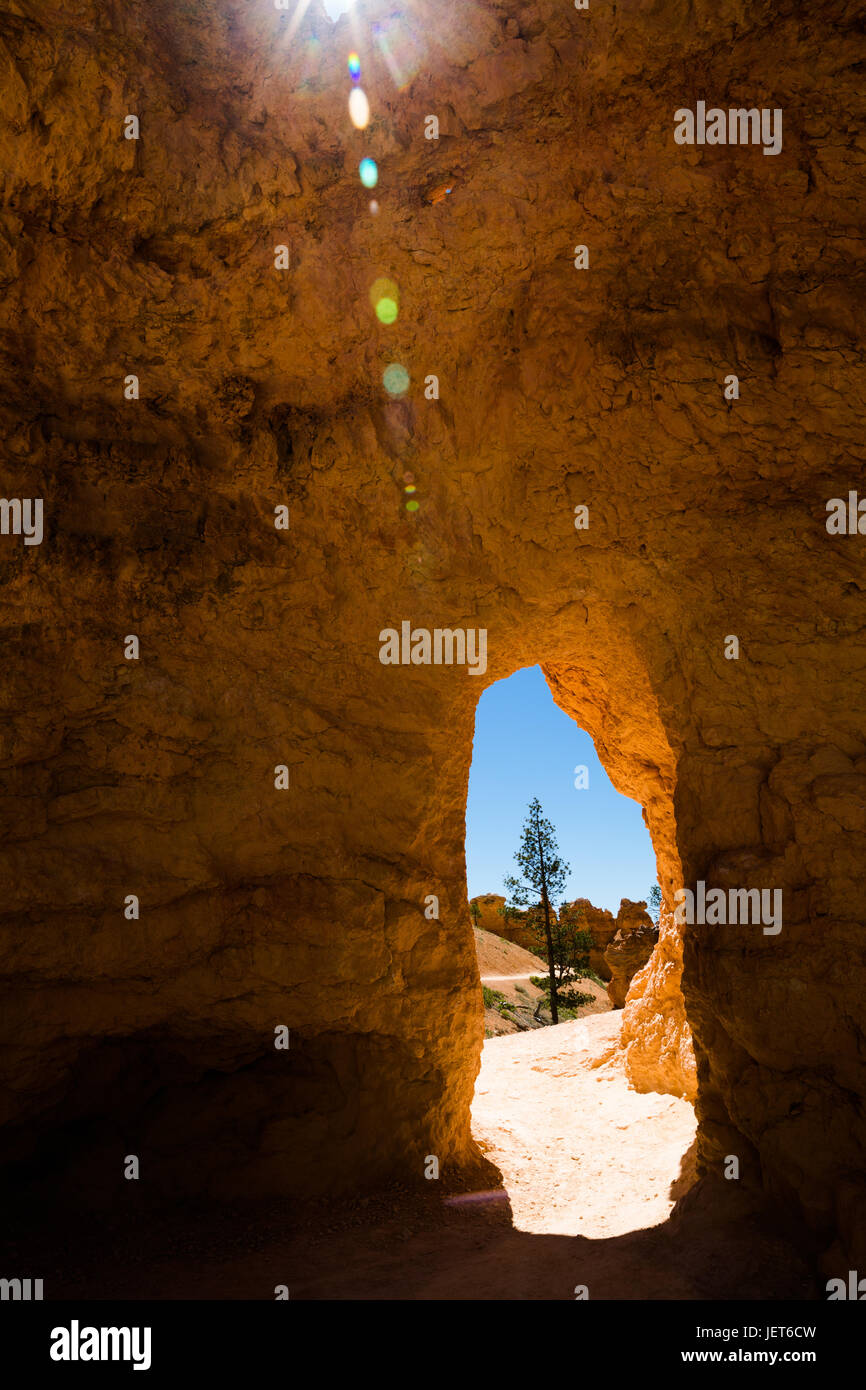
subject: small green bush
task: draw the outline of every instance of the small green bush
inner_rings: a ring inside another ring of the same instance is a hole
[[[498,1008],[503,1004],[507,1002],[504,995],[500,992],[486,986],[482,984],[482,991],[484,1006],[488,1008]]]
[[[560,1003],[560,1014],[564,1006],[568,1011],[573,1011],[593,1002],[594,1002],[594,996],[590,994],[574,990],[569,990],[559,994],[558,998]],[[572,1012],[573,1017],[577,1015]]]
[[[572,983],[563,986],[558,992],[558,1011],[561,1021],[573,1019],[578,1016],[574,1011],[586,1005],[594,1002],[594,996],[588,993],[577,990]],[[549,977],[532,976],[530,981],[545,994],[544,1006],[550,1009],[550,996]]]

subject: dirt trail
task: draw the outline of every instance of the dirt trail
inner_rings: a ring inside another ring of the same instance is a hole
[[[511,1035],[523,1029],[540,1027],[540,1021],[534,1019],[535,1008],[543,997],[543,991],[531,983],[532,977],[547,977],[548,967],[544,960],[512,942],[476,927],[474,933],[481,984],[497,991],[513,1009],[513,1013],[503,1017],[494,1004],[485,1008],[485,1037]],[[580,1015],[609,1011],[612,1007],[605,987],[588,978],[579,982],[580,991],[590,996],[591,1002],[580,1007]]]
[[[501,1170],[518,1230],[536,1233],[609,1237],[664,1222],[674,1204],[669,1192],[679,1173],[681,1160],[693,1141],[696,1124],[692,1105],[673,1097],[633,1092],[620,1064],[592,1065],[610,1048],[618,1033],[622,1015],[618,1010],[534,1031],[486,1039],[472,1110],[473,1133],[486,1154]]]
[[[538,977],[541,972],[537,969],[531,972],[523,974],[507,975],[481,975],[481,983],[520,981],[528,980],[534,977]]]

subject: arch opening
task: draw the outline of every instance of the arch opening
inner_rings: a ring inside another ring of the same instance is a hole
[[[666,1094],[632,1084],[618,1038],[631,980],[647,970],[658,936],[659,911],[649,894],[656,875],[655,856],[640,806],[614,789],[588,735],[555,705],[539,667],[523,669],[487,688],[477,705],[467,808],[467,883],[470,914],[484,1004],[485,1038],[472,1107],[472,1137],[503,1174],[517,1230],[592,1237],[619,1235],[663,1222],[693,1176],[694,1112],[687,1096],[671,1096],[671,1077],[659,1078]],[[539,860],[514,866],[524,827],[533,824],[533,799],[539,800],[538,819],[553,832],[542,893],[551,892],[547,924],[539,896]],[[637,999],[631,1008],[631,1032],[664,1032],[651,996],[644,1009]],[[520,905],[517,877],[535,873],[535,892]],[[557,852],[562,869],[549,880],[549,858]],[[556,1016],[554,1023],[550,991],[551,955]]]

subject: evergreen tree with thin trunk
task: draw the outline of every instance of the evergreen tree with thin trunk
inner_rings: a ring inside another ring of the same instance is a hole
[[[658,884],[654,884],[651,888],[648,897],[648,905],[651,917],[656,926],[659,926],[660,912],[662,905],[662,897],[661,890]]]
[[[520,907],[528,906],[543,928],[546,944],[550,986],[550,1002],[552,1022],[558,1024],[557,987],[553,930],[556,919],[553,904],[562,897],[570,866],[561,859],[553,825],[543,817],[541,804],[536,797],[529,806],[529,813],[523,828],[521,847],[514,857],[521,872],[521,880],[511,876],[506,878],[505,884],[509,897]]]

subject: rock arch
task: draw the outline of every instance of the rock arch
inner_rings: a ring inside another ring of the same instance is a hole
[[[784,889],[785,931],[773,940],[749,930],[687,933],[683,990],[698,1057],[701,1166],[737,1152],[750,1184],[774,1195],[842,1259],[863,1253],[863,880],[862,553],[858,536],[828,537],[824,504],[854,486],[865,411],[857,312],[857,160],[839,157],[856,124],[859,39],[841,2],[820,8],[821,51],[794,13],[745,22],[738,5],[711,5],[682,33],[653,11],[587,13],[539,0],[512,20],[484,2],[444,41],[429,0],[415,0],[409,45],[424,45],[414,72],[395,94],[381,54],[366,59],[384,123],[371,136],[383,172],[378,219],[368,217],[350,176],[359,147],[347,127],[342,60],[315,5],[288,49],[277,13],[216,0],[204,25],[167,2],[125,16],[121,33],[96,6],[88,30],[59,14],[48,30],[33,4],[5,20],[17,63],[4,97],[15,172],[4,218],[4,307],[14,327],[2,377],[6,496],[46,499],[46,539],[25,555],[17,537],[3,536],[5,902],[3,1159],[29,1181],[62,1152],[70,1182],[102,1195],[118,1143],[135,1139],[165,1191],[306,1190],[374,1180],[426,1152],[468,1162],[468,1106],[480,1033],[465,920],[461,822],[477,685],[464,669],[380,666],[378,631],[398,623],[488,629],[490,678],[540,660],[563,707],[591,733],[615,784],[644,801],[663,878]],[[785,151],[680,149],[671,117],[705,86],[766,92],[785,110]],[[400,320],[386,335],[369,314],[368,284],[384,273],[400,284]],[[381,372],[399,359],[414,383],[405,401],[385,403]],[[143,92],[140,142],[120,138],[131,91]],[[418,513],[404,511],[404,473],[416,478]],[[273,1054],[275,1025],[291,1027],[290,1054]],[[440,141],[423,139],[428,111],[440,112]],[[741,398],[725,402],[722,381],[736,369]],[[134,631],[141,659],[126,663],[120,644]],[[128,892],[141,899],[139,922],[122,918]],[[290,271],[274,270],[276,244],[290,246]],[[428,893],[440,896],[439,924],[422,915]],[[438,401],[417,389],[431,371],[440,379]],[[141,397],[124,401],[123,377],[135,372]],[[574,269],[575,244],[590,247],[589,271]],[[274,790],[275,765],[290,768],[289,790]],[[272,525],[279,505],[291,508],[287,534]],[[574,530],[575,506],[589,507],[589,528]],[[449,178],[449,198],[424,197]]]

